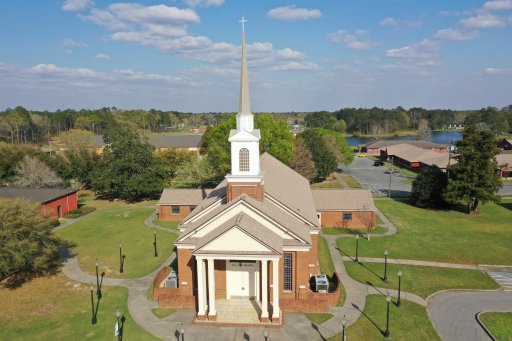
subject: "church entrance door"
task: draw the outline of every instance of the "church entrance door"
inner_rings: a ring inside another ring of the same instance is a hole
[[[238,298],[251,299],[257,297],[259,289],[259,281],[258,279],[259,273],[256,261],[242,261],[235,260],[231,261],[228,261],[226,274],[227,294],[227,298]]]

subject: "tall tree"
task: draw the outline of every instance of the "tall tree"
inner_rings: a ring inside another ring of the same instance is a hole
[[[432,165],[422,171],[415,179],[412,184],[412,188],[410,200],[413,205],[425,208],[436,208],[444,206],[445,202],[443,197],[447,186],[447,174],[434,165]]]
[[[57,248],[61,242],[51,233],[50,219],[41,214],[40,206],[23,200],[0,199],[0,280],[8,278],[8,285],[16,286],[33,277],[56,272],[61,264]]]
[[[51,168],[34,156],[26,155],[25,156],[16,169],[17,176],[16,177],[15,184],[16,186],[32,188],[57,187],[63,185],[63,180]]]
[[[338,162],[337,162],[335,154],[330,150],[325,141],[321,133],[316,130],[312,129],[308,129],[298,135],[298,138],[302,138],[310,151],[317,171],[317,178],[325,178],[337,169]]]
[[[314,162],[312,158],[312,155],[302,139],[296,138],[294,141],[294,150],[292,159],[290,163],[290,167],[298,173],[307,179],[311,182],[317,177],[317,173]]]
[[[163,170],[153,155],[153,147],[145,140],[125,126],[115,125],[109,128],[104,136],[106,146],[103,156],[103,167],[97,170],[92,181],[92,188],[97,191],[101,195],[112,198],[119,198],[129,200],[139,200],[145,198],[155,198],[160,194],[163,188],[163,183],[164,177]]]
[[[214,170],[210,162],[204,157],[200,158],[197,158],[187,161],[180,166],[176,171],[175,177],[172,183],[174,187],[196,187],[200,186],[211,187],[215,174]]]
[[[493,132],[488,130],[483,130],[473,125],[466,127],[463,132],[463,139],[456,144],[458,154],[454,157],[457,162],[449,167],[449,172],[450,176],[445,196],[448,201],[453,202],[462,201],[467,203],[470,214],[476,214],[479,203],[493,202],[497,202],[501,199],[496,193],[501,186],[501,182],[496,170],[498,167],[495,157],[499,152]]]

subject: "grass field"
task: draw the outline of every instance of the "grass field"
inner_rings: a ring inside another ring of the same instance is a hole
[[[396,307],[392,302],[390,305],[390,323],[389,321],[390,340],[411,341],[429,341],[440,340],[429,319],[426,310],[421,306],[411,302],[403,301],[401,307]],[[386,327],[386,301],[384,296],[378,295],[369,295],[361,317],[351,326],[347,330],[347,341],[355,341],[366,340],[370,341],[387,340],[383,335]],[[328,341],[342,341],[341,335],[339,334]]]
[[[493,312],[491,313],[484,313],[479,316],[481,320],[497,340],[502,341],[512,341],[512,313],[503,313]]]
[[[311,188],[314,189],[339,189],[343,188],[343,185],[339,182],[336,180],[326,180],[326,181],[319,183],[315,183],[311,185]]]
[[[498,289],[501,287],[484,272],[478,270],[456,269],[431,267],[388,264],[387,269],[388,282],[386,284],[382,279],[384,272],[384,264],[374,263],[365,263],[360,264],[350,261],[344,263],[348,273],[352,278],[362,283],[379,287],[394,289],[398,289],[398,271],[402,270],[401,290],[413,293],[425,298],[432,294],[442,290],[451,289],[476,289],[487,290]]]
[[[161,319],[171,315],[175,313],[178,309],[176,308],[153,308],[152,311],[154,315]]]
[[[157,200],[148,200],[132,203],[117,199],[113,200],[104,200],[96,198],[94,192],[87,190],[81,190],[79,193],[79,206],[87,205],[88,206],[94,207],[98,210],[104,210],[120,208],[133,208],[149,206],[157,204]]]
[[[327,240],[323,237],[319,235],[318,242],[318,255],[320,270],[321,273],[330,276],[335,272],[335,267],[331,255],[329,251],[328,244]],[[345,290],[340,280],[339,287],[340,285],[340,297],[338,301],[338,306],[342,306],[345,299]]]
[[[512,230],[511,226],[512,216],[512,200],[503,200],[502,204],[490,204],[480,207],[480,215],[473,216],[457,211],[420,209],[405,202],[383,199],[375,201],[376,206],[394,223],[398,230],[396,235],[384,238],[375,238],[369,242],[364,239],[359,239],[359,257],[383,257],[384,250],[388,249],[391,258],[422,260],[468,264],[489,264],[512,265]],[[351,238],[341,238],[336,241],[343,254],[355,255],[355,240]]]
[[[103,296],[98,307],[97,318],[97,325],[91,325],[91,311],[90,290],[88,286],[68,279],[61,273],[56,276],[39,278],[32,281],[15,290],[0,288],[0,301],[2,305],[0,312],[0,319],[2,327],[0,331],[0,340],[7,340],[11,341],[24,340],[52,341],[57,340],[114,340],[115,310],[117,306],[126,318],[124,325],[124,335],[126,340],[158,340],[138,326],[133,320],[128,312],[127,303],[128,292],[126,288],[104,286],[102,290]],[[97,301],[94,293],[95,305]]]
[[[364,228],[359,229],[341,228],[322,228],[322,233],[328,235],[350,234],[354,234],[352,235],[359,234],[366,235],[368,229]],[[380,226],[373,229],[372,228],[371,234],[375,234],[373,233],[380,234],[385,233],[388,229],[385,227]]]
[[[166,221],[154,220],[151,222],[156,225],[162,227],[170,228],[175,229],[177,230],[180,222],[174,221]]]
[[[306,313],[305,316],[310,320],[316,324],[321,324],[333,317],[333,315],[329,313]]]
[[[361,185],[352,177],[348,175],[342,174],[341,177],[350,188],[354,188],[356,189],[361,188]]]
[[[94,215],[76,223],[58,232],[59,236],[76,244],[74,250],[78,255],[78,261],[83,271],[95,274],[95,259],[98,258],[100,265],[100,272],[105,272],[107,277],[120,278],[135,278],[149,274],[164,262],[171,254],[176,234],[163,231],[157,231],[157,243],[158,257],[154,257],[153,239],[154,237],[153,230],[144,225],[144,221],[154,210],[150,208],[138,208],[134,209],[117,210]],[[122,253],[126,256],[124,262],[124,274],[119,274],[119,240],[123,243]]]

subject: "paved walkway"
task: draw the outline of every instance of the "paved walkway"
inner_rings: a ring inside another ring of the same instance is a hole
[[[387,262],[391,264],[397,264],[410,265],[425,266],[445,268],[469,269],[474,270],[483,270],[479,266],[462,264],[450,263],[435,262],[403,259],[396,259],[388,258]],[[365,263],[385,263],[385,258],[379,258],[359,257],[359,261]],[[348,261],[353,260],[353,257],[343,256],[342,259],[344,261]]]

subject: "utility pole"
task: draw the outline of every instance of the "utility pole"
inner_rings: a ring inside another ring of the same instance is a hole
[[[389,181],[388,194],[388,198],[391,198],[391,187],[393,171],[393,158],[391,155],[391,163],[390,174]]]

